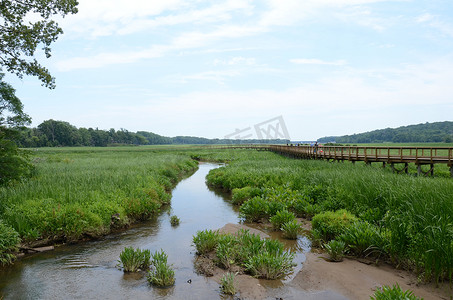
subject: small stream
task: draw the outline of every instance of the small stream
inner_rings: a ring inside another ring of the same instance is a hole
[[[220,228],[229,223],[238,223],[238,212],[221,193],[209,189],[205,183],[205,178],[210,170],[219,167],[220,164],[200,163],[198,171],[188,178],[181,181],[173,191],[171,206],[154,219],[136,226],[126,231],[107,236],[99,240],[73,245],[59,247],[54,251],[33,255],[17,261],[13,266],[0,269],[0,294],[6,299],[208,299],[220,299],[220,289],[215,281],[195,273],[193,263],[196,251],[191,245],[193,236],[199,230]],[[149,249],[153,252],[162,249],[167,253],[169,262],[175,268],[176,285],[166,290],[150,286],[143,274],[124,274],[117,266],[119,255],[124,248],[130,246],[136,248]],[[296,260],[298,265],[295,272],[300,269],[305,258],[303,253],[309,250],[309,241],[303,237],[295,242],[288,242],[287,247],[297,253]],[[281,281],[263,281],[263,285],[271,289],[281,290],[284,285]],[[176,227],[170,226],[170,214],[178,216],[182,222]]]

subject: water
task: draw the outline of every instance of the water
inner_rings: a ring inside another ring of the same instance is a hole
[[[193,236],[198,230],[222,228],[226,223],[238,223],[238,211],[218,192],[210,190],[205,183],[205,177],[210,170],[219,166],[218,164],[200,164],[199,170],[190,177],[180,182],[172,193],[173,194],[170,212],[163,212],[155,219],[123,232],[107,236],[100,240],[75,245],[59,247],[55,251],[38,254],[20,260],[10,267],[0,270],[0,294],[6,299],[172,299],[219,299],[220,289],[215,281],[195,273],[193,263],[196,251],[191,245]],[[135,248],[149,249],[153,252],[162,249],[168,254],[168,262],[174,265],[176,285],[167,289],[156,288],[149,285],[144,274],[126,274],[117,268],[119,255],[124,248],[131,246]],[[295,242],[288,242],[288,247],[298,252],[296,260],[300,269],[305,258],[303,252],[310,251],[307,239],[300,239]],[[263,281],[263,285],[280,291],[283,285],[281,281]],[[170,214],[178,216],[182,222],[176,227],[170,226]],[[291,288],[281,292],[288,295],[295,293]],[[290,276],[286,281],[291,280]]]

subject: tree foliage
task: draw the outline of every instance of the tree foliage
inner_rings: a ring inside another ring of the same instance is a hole
[[[14,88],[10,85],[2,80],[4,75],[0,73],[0,184],[3,184],[9,181],[17,179],[30,174],[31,168],[25,151],[19,149],[14,141],[19,135],[19,130],[30,123],[30,117],[24,113],[21,101],[16,97]]]
[[[54,20],[49,19],[54,15],[59,15],[63,16],[76,13],[78,4],[77,0],[0,0],[0,72],[4,69],[9,72],[15,74],[21,78],[25,75],[37,76],[46,87],[55,88],[55,80],[50,74],[47,68],[43,67],[34,57],[36,51],[41,44],[42,48],[47,59],[51,56],[51,51],[50,44],[56,40],[63,31]]]

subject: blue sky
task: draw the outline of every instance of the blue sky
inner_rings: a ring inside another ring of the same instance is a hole
[[[220,1],[186,0],[80,0],[79,13],[57,20],[65,32],[53,46],[50,60],[38,53],[38,58],[56,78],[57,87],[54,91],[42,87],[36,78],[17,79],[12,74],[4,78],[14,86],[35,126],[48,119],[67,121],[76,126],[150,131],[166,136],[187,135],[220,139],[237,129],[246,128],[281,115],[292,140],[312,140],[323,136],[352,134],[376,129],[428,122],[453,120],[453,3],[449,0],[402,0],[398,1],[360,0],[280,0],[254,1],[242,0]]]

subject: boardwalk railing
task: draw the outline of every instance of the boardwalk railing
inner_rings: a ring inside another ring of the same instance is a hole
[[[269,145],[267,150],[295,157],[311,159],[321,159],[341,161],[345,160],[354,162],[361,161],[370,164],[374,162],[381,162],[383,165],[390,164],[395,171],[395,164],[404,164],[404,169],[399,171],[408,172],[408,163],[414,163],[417,167],[418,173],[426,175],[433,173],[435,164],[445,164],[450,167],[450,172],[453,178],[453,148],[447,147],[383,147],[361,146],[291,146]],[[422,171],[421,165],[430,165],[429,171]]]

